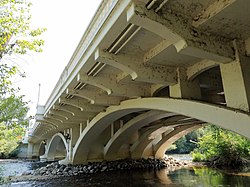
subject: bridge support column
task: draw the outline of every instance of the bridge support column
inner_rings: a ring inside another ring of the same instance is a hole
[[[170,97],[177,98],[183,98],[196,99],[200,99],[201,97],[201,93],[199,84],[198,80],[188,81],[187,79],[186,70],[183,68],[178,68],[177,71],[177,84],[170,86]]]
[[[39,153],[40,143],[35,144],[31,143],[28,143],[28,145],[27,158],[31,159],[32,158],[38,158],[39,157]]]
[[[59,163],[61,164],[65,164],[65,165],[74,163],[73,162],[73,149],[79,137],[82,132],[82,129],[86,127],[82,125],[84,124],[78,124],[80,125],[72,128],[66,129],[68,135],[69,133],[69,139],[68,137],[67,142],[68,150],[67,148],[68,153],[66,154],[66,158],[64,160],[60,160]]]
[[[29,159],[33,158],[32,157],[33,149],[33,143],[28,143],[27,157]]]
[[[227,106],[230,107],[243,110],[249,112],[250,110],[250,58],[245,55],[245,49],[241,48],[237,48],[236,44],[235,43],[236,53],[236,60],[233,62],[226,64],[221,64],[220,67],[222,79],[224,90],[226,102]]]

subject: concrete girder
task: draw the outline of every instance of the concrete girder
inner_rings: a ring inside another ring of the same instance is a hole
[[[133,98],[143,96],[143,97],[148,96],[150,96],[150,89],[143,86],[138,85],[134,85],[123,83],[118,83],[117,78],[115,75],[99,75],[96,77],[86,75],[88,74],[83,73],[79,73],[77,77],[77,81],[83,82],[97,87],[102,89],[102,90],[106,91],[108,95],[119,96]]]
[[[99,78],[101,77],[97,77],[89,76],[87,74],[79,73],[77,76],[77,80],[78,82],[82,82],[96,87],[104,91],[109,95],[112,93],[111,89],[106,86],[107,82],[112,80],[113,79],[105,80],[101,79],[105,77]]]
[[[62,106],[55,106],[54,108],[61,110],[62,109],[67,111],[71,113],[65,113],[67,114],[71,114],[67,116],[69,117],[68,118],[67,122],[65,122],[64,126],[74,123],[77,124],[90,120],[99,112],[103,111],[105,109],[100,107],[99,106],[99,110],[96,109],[98,109],[97,105],[96,107],[97,108],[91,107],[95,105],[90,105],[89,107],[89,111],[87,110],[88,108],[87,106],[83,106],[86,107],[83,109],[86,109],[82,111],[77,107],[69,105],[66,105]],[[86,105],[88,105],[87,103]]]
[[[133,58],[127,56],[122,54],[116,55],[105,52],[103,50],[97,49],[95,53],[95,61],[99,61],[119,69],[123,72],[118,80],[118,81],[122,80],[125,76],[130,75],[133,81],[134,80],[140,82],[152,83],[155,84],[172,85],[176,83],[176,69],[177,68],[158,65],[144,64],[143,65],[142,60]]]
[[[148,62],[150,61],[159,54],[164,52],[168,47],[172,46],[172,45],[171,41],[165,39],[162,41],[154,47],[144,54],[144,62]]]
[[[53,105],[52,109],[56,112],[59,112],[63,114],[61,115],[64,115],[68,117],[69,118],[75,115],[74,112],[71,111],[66,109],[62,108],[62,106],[59,106]]]
[[[65,117],[65,112],[57,111],[53,110],[49,110],[49,111],[47,115],[55,116],[60,119],[64,120],[68,120],[69,119],[66,115]]]
[[[75,115],[76,113],[88,111],[88,109],[90,109],[89,111],[98,112],[102,111],[106,108],[104,106],[98,105],[94,104],[96,105],[91,104],[83,98],[83,96],[81,97],[77,96],[79,97],[75,97],[71,99],[69,99],[59,98],[59,104],[65,104],[72,107],[71,109],[67,109],[68,111],[72,111],[74,114]],[[73,108],[77,109],[79,110],[74,110]],[[62,106],[60,107],[65,107],[63,106]]]
[[[42,122],[43,124],[43,122],[47,123],[55,129],[59,126],[59,124],[51,121],[50,119],[45,119],[43,115],[38,115],[38,113],[35,117],[37,122]]]
[[[200,74],[209,69],[215,67],[219,65],[219,63],[218,62],[206,59],[202,60],[200,62],[196,63],[195,64],[188,67],[187,68],[187,78],[190,82],[191,81]]]
[[[123,100],[125,99],[121,97],[110,96],[99,93],[93,92],[94,91],[90,91],[83,89],[82,90],[78,90],[70,91],[67,92],[68,94],[76,96],[81,98],[86,99],[90,101],[90,104],[105,106],[114,105],[118,105],[122,99]]]
[[[174,115],[176,114],[170,113],[159,111],[151,111],[144,113],[132,119],[125,124],[124,124],[122,128],[119,129],[109,141],[105,147],[104,150],[104,158],[108,160],[111,159],[111,160],[117,158],[120,147],[128,140],[129,135],[130,135],[134,132],[135,132],[141,128],[146,125],[149,125],[150,123],[160,119]]]
[[[167,14],[164,18],[152,10],[148,10],[144,7],[140,5],[133,3],[129,8],[127,12],[127,20],[131,23],[142,27],[154,33],[171,42],[176,48],[178,53],[186,55],[192,56],[203,59],[203,58],[212,60],[224,63],[231,62],[234,58],[234,52],[232,48],[232,41],[226,42],[224,38],[219,38],[219,36],[214,36],[205,34],[200,31],[189,26],[184,24],[182,20],[176,16],[171,14]]]
[[[56,116],[49,114],[48,114],[44,116],[45,119],[50,120],[55,120],[61,123],[64,123],[63,120],[60,119]]]
[[[237,1],[238,0],[226,0],[222,1],[215,1],[211,4],[205,9],[196,16],[194,22],[193,20],[192,26],[196,27],[200,27],[201,26],[209,20],[211,19],[219,13],[221,12],[228,7]]]
[[[49,121],[53,123],[58,125],[58,127],[64,123],[63,121],[55,117],[50,116],[46,115],[45,114],[44,119],[47,121]]]
[[[82,104],[82,105],[77,107],[66,104],[69,103],[70,100],[72,101],[76,100],[77,101],[73,102],[75,104],[80,99],[74,98],[73,99],[61,99],[61,103],[65,103],[65,105],[61,106],[60,105],[58,106],[54,105],[54,108],[57,110],[59,110],[67,112],[71,114],[72,116],[81,115],[82,112],[88,112],[97,113],[105,110],[105,107],[103,106],[92,105],[87,103],[87,102]]]
[[[169,133],[163,136],[161,140],[153,147],[154,149],[154,157],[157,158],[164,158],[165,153],[167,149],[168,149],[170,145],[180,138],[189,133],[203,126],[201,125],[182,125],[184,126],[176,127],[175,128],[175,129]]]

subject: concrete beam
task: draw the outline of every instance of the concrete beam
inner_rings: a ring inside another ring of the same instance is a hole
[[[131,23],[137,25],[146,29],[158,35],[174,44],[176,46],[177,52],[183,54],[199,58],[203,58],[212,60],[224,63],[231,62],[234,58],[234,52],[232,48],[233,47],[231,42],[226,42],[221,38],[217,36],[208,35],[200,31],[194,29],[186,24],[183,23],[183,20],[172,14],[168,14],[166,18],[164,18],[152,10],[148,10],[144,7],[133,3],[128,9],[127,14],[127,20]]]
[[[57,121],[61,123],[64,123],[62,119],[60,119],[56,116],[52,115],[45,115],[44,118],[48,120]]]
[[[99,75],[95,77],[91,76],[86,75],[88,74],[83,73],[79,73],[77,77],[77,81],[86,83],[97,87],[100,88],[106,92],[107,92],[107,94],[112,96],[129,97],[129,98],[150,96],[150,88],[146,88],[145,86],[129,84],[118,82],[117,78],[115,75],[107,74],[106,75],[102,74],[97,74]]]
[[[197,27],[203,26],[202,25],[210,20],[225,9],[229,7],[237,1],[238,0],[224,0],[222,1],[215,1],[211,4],[205,9],[196,16],[194,22],[193,20],[192,26]]]
[[[88,105],[88,101],[78,98],[67,99],[65,98],[59,98],[58,103],[59,104],[64,104],[75,107],[76,108],[82,111],[84,111],[83,107],[81,106]]]
[[[64,120],[68,120],[70,118],[66,116],[65,113],[65,112],[53,110],[49,110],[48,114],[47,115],[55,116],[59,118],[60,119]]]
[[[68,105],[65,103],[67,105],[60,106],[56,106],[55,104],[53,108],[57,110],[65,112],[70,114],[70,117],[80,115],[82,115],[82,112],[96,113],[98,113],[105,110],[105,107],[101,106],[92,105],[88,104],[87,103],[81,106],[82,111],[81,109],[80,111],[80,109],[70,105]],[[66,99],[62,100],[60,101],[63,102],[66,100]],[[66,102],[68,102],[67,100]]]
[[[96,87],[104,91],[109,95],[112,93],[111,89],[106,86],[105,87],[105,83],[107,80],[106,81],[101,79],[100,77],[99,79],[99,75],[97,79],[97,77],[89,76],[87,74],[83,73],[79,73],[77,76],[77,80],[78,82],[82,82]],[[98,82],[101,81],[103,82]]]
[[[42,115],[36,115],[35,118],[37,122],[48,123],[51,127],[56,129],[59,125],[58,121],[54,122],[49,119],[47,119]]]
[[[157,65],[143,64],[141,60],[132,58],[125,55],[120,54],[118,55],[111,54],[98,49],[95,54],[95,61],[99,61],[119,69],[126,75],[130,75],[133,81],[134,80],[140,82],[145,82],[150,83],[167,85],[171,85],[176,83],[176,68]]]
[[[148,62],[150,61],[159,54],[164,52],[166,49],[172,45],[172,44],[173,43],[168,40],[165,39],[162,41],[154,47],[144,54],[144,62]]]
[[[93,92],[94,91],[90,91],[83,89],[81,90],[68,91],[67,95],[68,94],[72,95],[88,100],[90,103],[91,104],[105,106],[114,105],[118,105],[122,99],[123,100],[125,99],[121,97],[110,96],[99,93]]]

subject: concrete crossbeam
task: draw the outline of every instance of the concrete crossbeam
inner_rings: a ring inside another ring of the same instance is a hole
[[[112,74],[106,75],[98,75],[98,77],[88,76],[87,74],[83,73],[79,73],[77,77],[77,81],[89,84],[97,87],[100,88],[106,92],[107,92],[108,95],[115,96],[129,97],[129,98],[145,96],[150,96],[150,89],[148,86],[148,88],[144,86],[127,84],[125,83],[118,83],[117,78],[115,75],[110,75]]]
[[[229,7],[238,0],[225,0],[223,1],[214,1],[214,3],[210,4],[209,7],[208,7],[201,12],[196,16],[194,22],[193,20],[192,26],[196,27],[200,27],[201,26],[205,23],[207,22],[221,12],[228,7]]]
[[[114,55],[103,51],[98,49],[95,54],[95,60],[98,61],[102,62],[119,69],[124,73],[131,76],[132,80],[134,80],[140,82],[144,82],[158,84],[168,85],[172,85],[176,83],[176,68],[157,65],[150,65],[148,64],[146,65],[142,63],[142,60],[138,59],[136,59],[119,54],[120,55]]]
[[[182,54],[193,56],[199,58],[204,58],[216,61],[225,63],[230,62],[234,59],[234,52],[232,48],[233,47],[231,42],[224,42],[224,40],[219,38],[211,35],[209,36],[197,30],[195,30],[191,27],[184,24],[182,20],[172,14],[168,14],[167,18],[164,18],[152,10],[148,10],[144,7],[136,4],[132,4],[129,8],[127,12],[127,20],[131,23],[142,27],[152,32],[173,43],[176,47],[178,52]]]
[[[81,90],[68,91],[67,94],[73,95],[87,100],[92,104],[104,106],[115,105],[119,104],[121,100],[123,100],[125,99],[121,97],[109,96],[104,94],[98,93],[92,92],[94,91],[90,91],[83,89]]]

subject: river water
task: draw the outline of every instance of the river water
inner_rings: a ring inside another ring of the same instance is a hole
[[[250,169],[242,173],[232,173],[220,171],[205,167],[187,167],[175,170],[164,169],[160,170],[150,170],[144,171],[140,170],[126,171],[115,171],[103,173],[83,175],[84,176],[70,177],[63,177],[55,179],[40,181],[29,181],[19,182],[8,184],[3,184],[0,186],[27,187],[38,187],[42,186],[47,187],[58,187],[62,186],[73,187],[83,186],[96,187],[94,186],[103,187],[108,187],[113,186],[117,187],[121,186],[122,187],[133,186],[138,187],[142,186],[153,187],[161,187],[165,186],[172,187],[206,187],[210,186],[231,187],[250,187]],[[13,160],[3,161],[0,160],[0,179],[7,176],[17,176],[26,171],[40,167],[40,163],[36,162],[18,161]],[[185,157],[180,159],[185,159]]]

